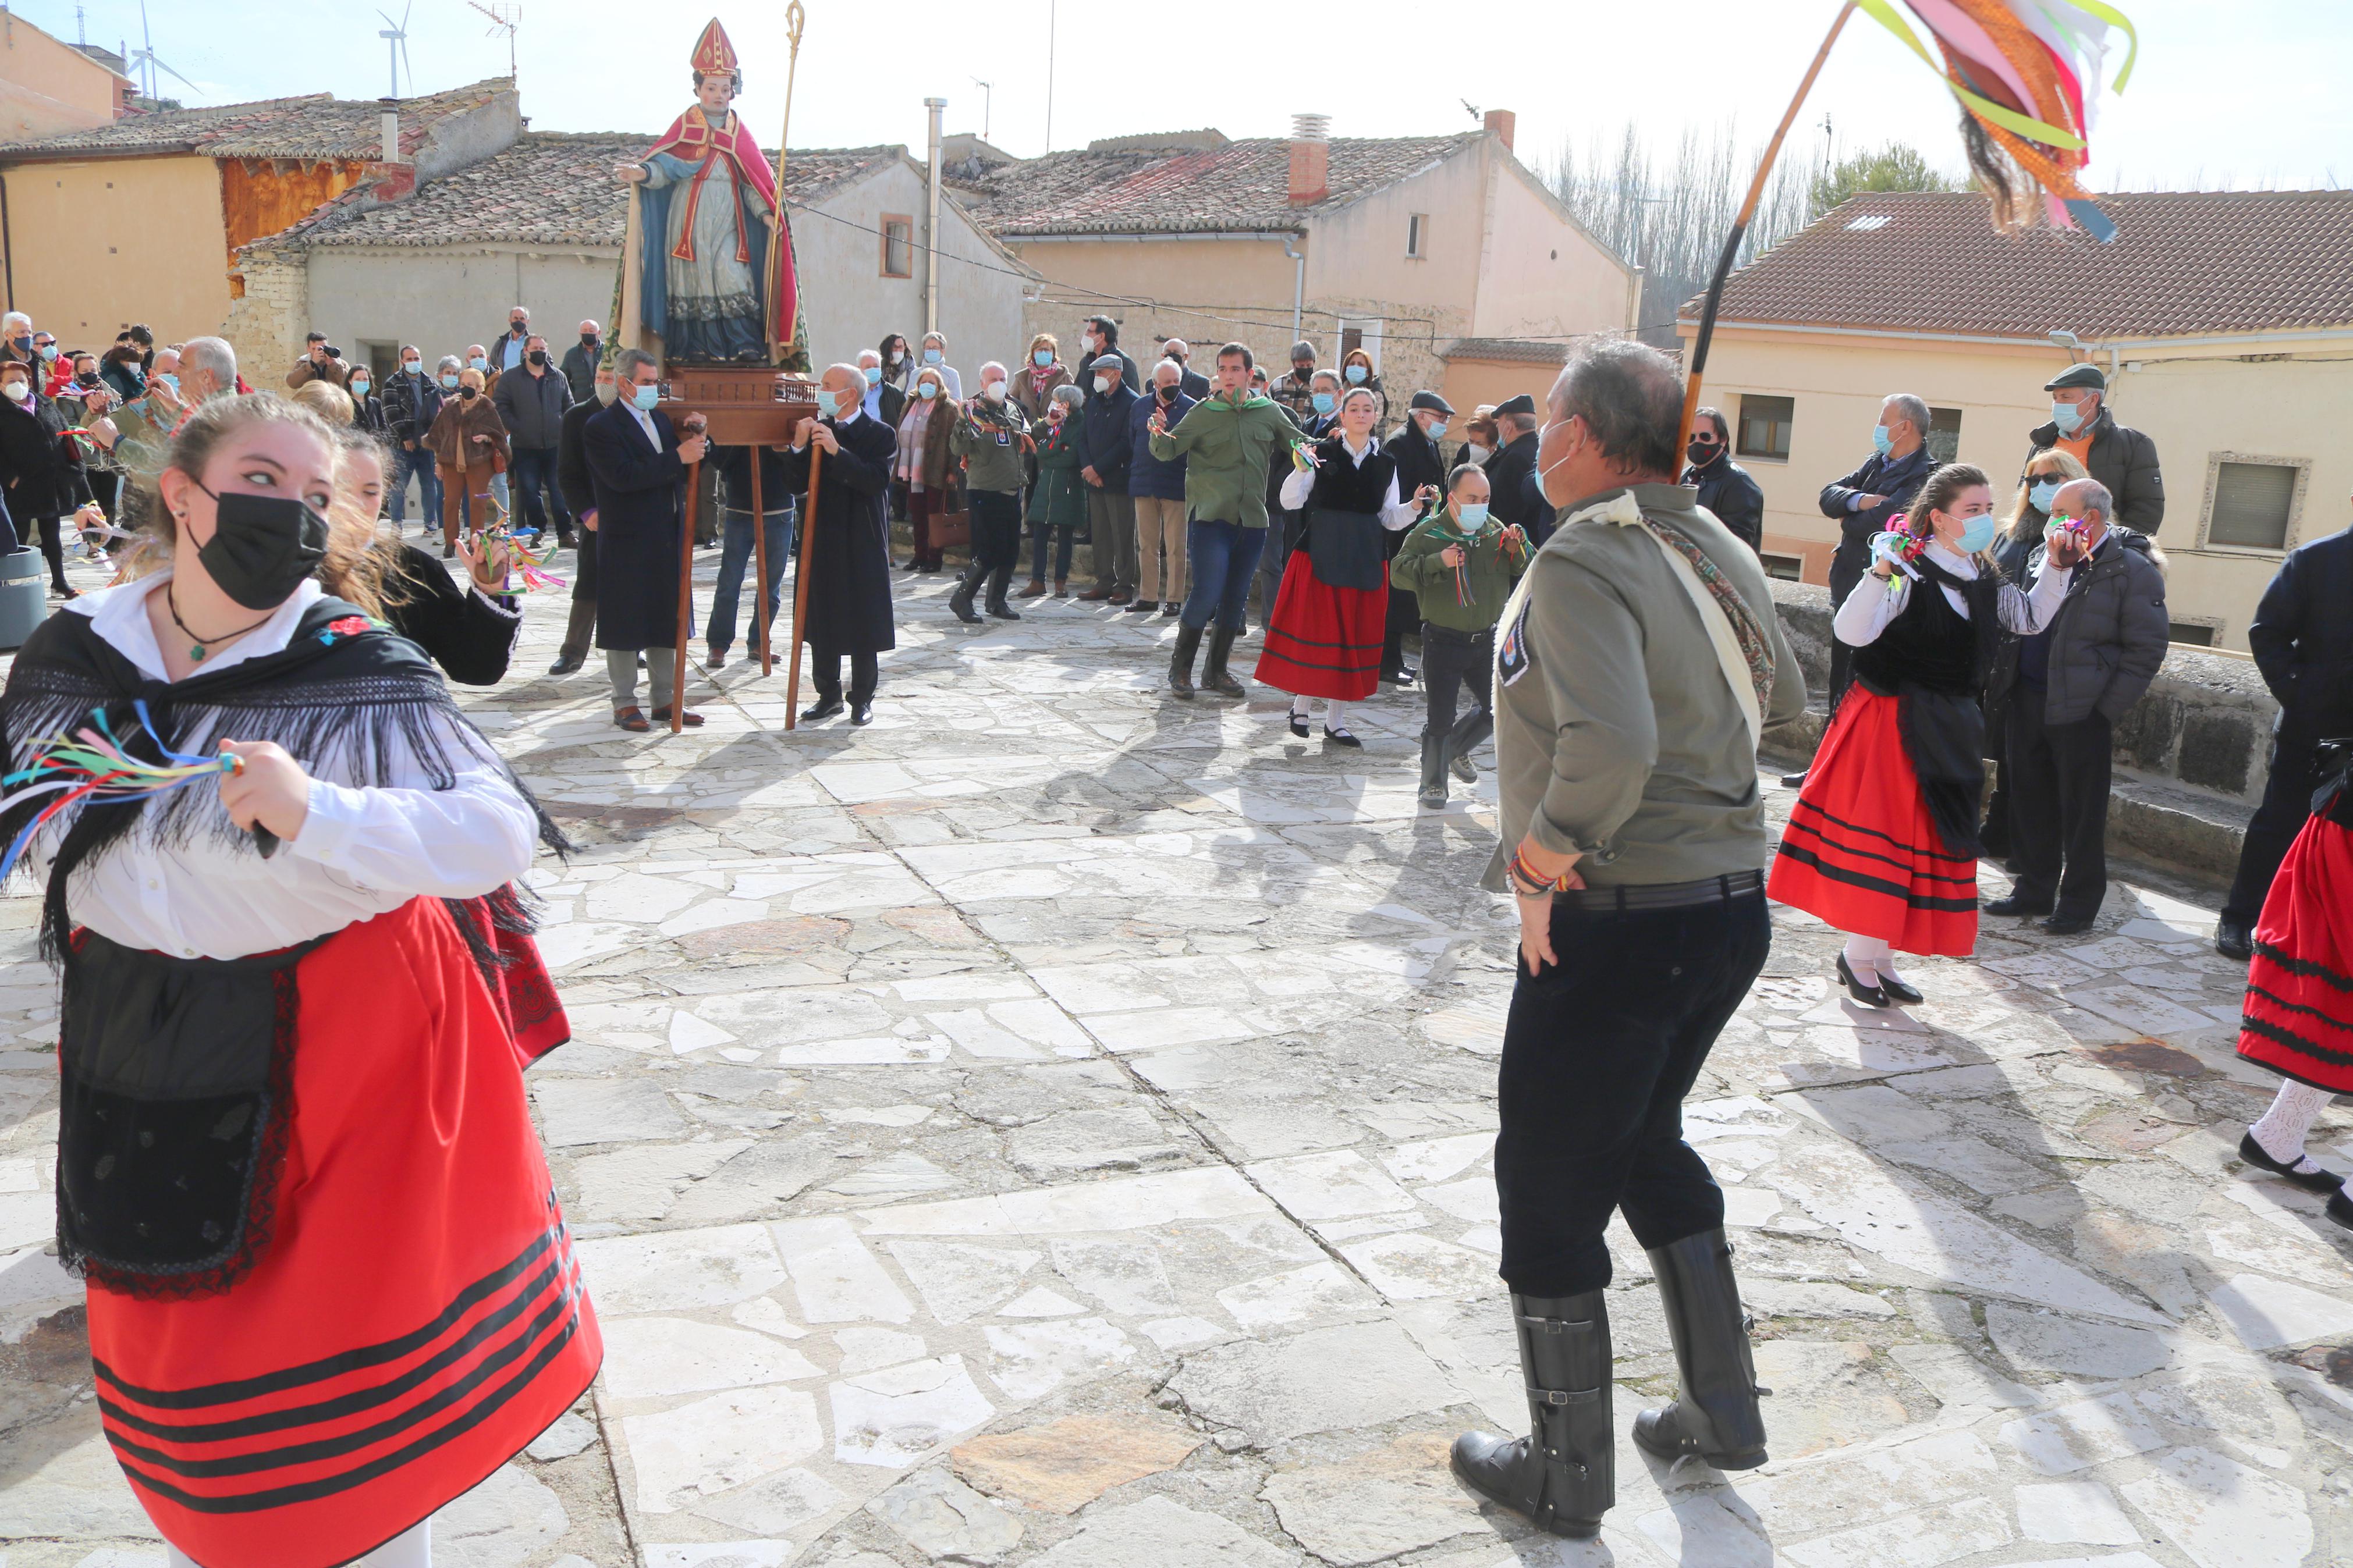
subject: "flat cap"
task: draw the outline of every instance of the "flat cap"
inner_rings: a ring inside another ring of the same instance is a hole
[[[2087,363],[2079,363],[2070,366],[2043,385],[2046,391],[2065,388],[2082,388],[2104,394],[2105,388],[2105,376],[2096,365]]]
[[[1093,371],[1108,371],[1114,375],[1124,377],[1124,363],[1116,353],[1107,352],[1100,354],[1089,363],[1088,368]]]
[[[1414,393],[1409,401],[1409,409],[1430,411],[1451,416],[1455,411],[1440,395],[1434,392],[1424,390]]]
[[[1495,405],[1493,412],[1496,416],[1517,415],[1534,415],[1536,410],[1533,396],[1525,393],[1514,396]]]

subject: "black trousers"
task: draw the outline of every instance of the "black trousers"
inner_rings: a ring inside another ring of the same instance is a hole
[[[968,491],[973,559],[989,575],[1007,580],[1018,562],[1021,524],[1020,492],[1004,492],[974,489]]]
[[[1827,702],[1829,711],[1834,715],[1844,693],[1852,681],[1853,650],[1833,634],[1830,638],[1830,667]],[[1834,559],[1828,577],[1833,614],[1859,584],[1869,563],[1859,568]]]
[[[840,661],[844,656],[842,651],[810,643],[810,673],[814,689],[822,700],[836,700],[843,698]],[[879,656],[873,651],[853,651],[847,654],[850,668],[849,701],[871,701],[879,684]]]
[[[2230,894],[2221,914],[2222,922],[2252,927],[2259,917],[2272,882],[2288,849],[2309,818],[2311,796],[2316,787],[2316,744],[2300,737],[2274,735],[2270,751],[2269,773],[2263,798],[2245,829],[2241,858]]]
[[[1493,658],[1493,630],[1491,626],[1477,633],[1466,633],[1424,622],[1421,626],[1423,661],[1420,671],[1426,703],[1426,721],[1430,734],[1445,735],[1455,726],[1457,686],[1467,689],[1481,712],[1492,711],[1491,686]]]
[[[1621,913],[1555,907],[1550,935],[1558,963],[1532,977],[1522,968],[1512,999],[1501,1061],[1496,1169],[1503,1243],[1501,1275],[1517,1294],[1556,1298],[1604,1288],[1612,1275],[1603,1231],[1619,1208],[1644,1248],[1656,1248],[1722,1226],[1724,1199],[1704,1160],[1682,1139],[1681,1108],[1713,1046],[1763,966],[1772,936],[1765,898],[1756,891],[1687,908]]]
[[[51,513],[39,516],[36,520],[39,546],[48,566],[53,589],[61,595],[69,590],[63,570],[63,521],[61,514]]]
[[[2112,725],[2097,712],[2084,721],[2053,726],[2043,722],[2047,689],[2021,680],[2011,690],[2005,743],[2011,777],[2009,794],[2011,861],[2019,867],[2014,893],[2031,908],[2052,907],[2058,916],[2088,919],[2099,912],[2105,890],[2105,835],[2111,781]]]

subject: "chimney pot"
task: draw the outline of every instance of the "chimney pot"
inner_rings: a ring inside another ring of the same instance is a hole
[[[389,163],[402,162],[399,140],[399,121],[396,100],[380,100],[380,111],[381,161]]]
[[[1489,110],[1484,116],[1484,128],[1498,137],[1507,151],[1513,150],[1515,129],[1515,113],[1507,110]]]
[[[1322,201],[1328,195],[1328,149],[1330,117],[1323,114],[1301,113],[1293,115],[1293,132],[1289,146],[1288,199],[1293,205],[1304,205]]]

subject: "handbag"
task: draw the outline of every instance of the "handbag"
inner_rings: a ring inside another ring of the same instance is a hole
[[[1372,514],[1317,509],[1307,516],[1307,544],[1311,565],[1316,579],[1330,587],[1373,591],[1388,581],[1382,523]]]

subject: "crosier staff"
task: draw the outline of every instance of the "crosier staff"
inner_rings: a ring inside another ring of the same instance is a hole
[[[755,603],[763,677],[773,672],[772,617],[768,603],[767,550],[760,471],[762,448],[755,443],[750,455],[756,581]],[[776,164],[776,204],[770,213],[771,247],[788,246],[790,242],[783,216],[784,171],[788,149],[789,126],[797,57],[805,25],[805,11],[799,0],[792,0],[786,10],[789,49],[786,96]],[[804,542],[796,571],[796,644],[791,666],[797,674],[798,664],[798,629],[804,600],[807,553],[804,527]],[[781,331],[784,321],[784,301],[771,300],[772,329]],[[779,363],[790,357],[792,343],[772,341],[772,359]],[[786,727],[793,729],[797,695],[797,679],[793,679]],[[818,459],[812,458],[811,500],[814,504]],[[771,267],[772,279],[780,269]]]

